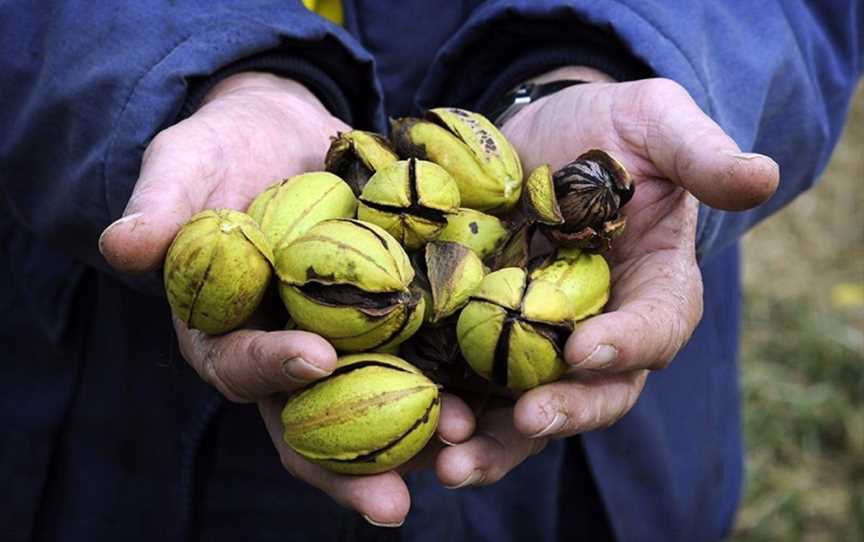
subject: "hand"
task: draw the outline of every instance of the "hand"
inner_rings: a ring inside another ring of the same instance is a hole
[[[207,96],[196,114],[156,135],[144,154],[140,175],[122,218],[107,228],[100,238],[100,249],[110,265],[126,273],[158,270],[176,233],[191,216],[204,209],[226,207],[243,211],[257,194],[277,180],[308,171],[323,170],[323,161],[332,135],[350,128],[328,113],[315,96],[298,83],[267,74],[245,73],[221,81]],[[188,327],[175,318],[174,325],[182,355],[206,382],[210,383],[232,402],[257,402],[285,468],[294,475],[319,488],[344,505],[356,509],[375,524],[400,524],[407,513],[410,502],[406,485],[396,473],[365,477],[338,476],[305,461],[283,443],[280,414],[285,394],[328,374],[335,368],[336,354],[332,346],[319,336],[301,331],[266,331],[246,329],[211,337]],[[462,401],[447,395],[443,401],[439,434],[451,441],[462,442],[473,430],[473,417]]]
[[[581,69],[581,73],[554,73],[545,79],[561,78],[589,79],[597,83],[571,87],[523,108],[502,130],[516,146],[527,172],[545,162],[556,170],[590,148],[604,148],[621,161],[635,179],[636,195],[622,210],[628,221],[626,230],[607,255],[612,271],[612,295],[604,313],[582,322],[568,339],[563,356],[571,368],[562,380],[533,389],[521,396],[513,410],[495,409],[479,418],[476,437],[442,452],[438,459],[438,476],[447,485],[490,483],[499,479],[552,438],[565,437],[611,425],[633,407],[651,370],[664,369],[688,340],[702,315],[702,284],[694,247],[698,200],[719,209],[742,210],[756,206],[770,197],[778,184],[779,166],[768,157],[742,152],[720,127],[704,114],[681,86],[664,78],[616,84],[599,72]]]

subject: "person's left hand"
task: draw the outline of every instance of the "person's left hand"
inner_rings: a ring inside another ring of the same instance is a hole
[[[629,170],[637,187],[634,197],[621,211],[627,218],[627,229],[606,255],[612,270],[612,293],[604,313],[581,322],[568,340],[563,355],[570,369],[562,380],[532,389],[520,397],[515,407],[492,408],[479,416],[474,437],[439,454],[437,476],[448,488],[494,483],[531,455],[541,450],[550,438],[565,437],[611,425],[629,411],[639,397],[650,371],[665,368],[687,341],[702,316],[702,281],[695,254],[695,236],[698,200],[719,209],[742,210],[761,204],[776,190],[779,174],[777,164],[765,156],[741,152],[736,143],[702,112],[682,86],[663,78],[615,84],[600,72],[579,67],[548,75],[545,80],[557,78],[589,79],[597,83],[570,87],[524,108],[506,123],[502,131],[515,144],[526,173],[546,162],[556,170],[592,147],[607,150]]]

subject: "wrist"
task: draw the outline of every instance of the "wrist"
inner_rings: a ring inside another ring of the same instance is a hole
[[[490,118],[496,125],[500,127],[519,114],[525,107],[538,102],[547,97],[558,93],[572,86],[589,83],[599,83],[616,82],[609,74],[594,68],[585,66],[564,66],[546,72],[523,81],[517,86],[502,96],[489,110]]]
[[[525,82],[538,83],[544,83],[561,80],[579,80],[590,83],[599,82],[615,82],[615,79],[603,71],[587,66],[564,66],[549,71],[528,80]]]
[[[292,79],[279,76],[269,73],[251,71],[234,74],[224,79],[215,85],[202,99],[201,108],[209,103],[225,99],[232,96],[259,96],[263,98],[273,99],[280,102],[299,104],[329,114],[325,107],[315,94],[302,84]]]

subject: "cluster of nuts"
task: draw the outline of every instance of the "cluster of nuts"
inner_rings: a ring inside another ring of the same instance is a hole
[[[172,311],[191,327],[216,335],[244,325],[264,298],[273,272],[292,326],[322,335],[341,353],[335,372],[289,397],[283,412],[284,440],[309,460],[341,473],[368,474],[394,469],[421,450],[436,429],[440,405],[439,388],[515,393],[558,379],[565,369],[561,347],[577,322],[603,310],[611,289],[609,267],[598,249],[607,248],[626,223],[617,211],[634,194],[631,180],[622,166],[604,151],[590,150],[557,172],[543,165],[524,178],[517,152],[489,120],[478,114],[454,108],[431,109],[425,117],[393,120],[391,142],[380,135],[359,131],[337,134],[326,156],[326,172],[307,173],[273,184],[254,199],[245,213],[227,209],[207,210],[193,217],[177,235],[167,255],[163,277]],[[558,247],[546,257],[529,259],[529,242],[538,230]]]

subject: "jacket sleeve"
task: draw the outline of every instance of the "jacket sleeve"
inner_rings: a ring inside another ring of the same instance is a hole
[[[768,154],[781,165],[781,188],[767,204],[748,212],[726,212],[701,206],[697,237],[697,252],[703,261],[722,250],[757,222],[780,208],[811,185],[823,170],[840,135],[854,88],[862,70],[862,7],[860,2],[839,0],[804,3],[776,1],[754,4],[745,0],[722,2],[705,1],[617,0],[611,2],[502,0],[483,3],[443,48],[417,96],[421,104],[452,103],[483,109],[494,96],[524,79],[566,64],[584,64],[604,70],[619,79],[635,79],[652,75],[673,79],[683,85],[700,105],[745,150]]]
[[[204,2],[157,0],[145,2],[72,2],[56,0],[35,3],[19,1],[4,4],[0,17],[0,96],[0,186],[16,220],[40,240],[61,247],[76,260],[110,273],[96,246],[100,231],[121,215],[136,180],[143,151],[154,135],[186,114],[215,80],[245,69],[266,70],[293,77],[308,85],[336,115],[362,126],[380,122],[383,112],[370,56],[345,31],[305,9],[300,2],[258,0],[240,3],[223,0]],[[122,277],[127,283],[152,288],[151,280],[140,277]]]

